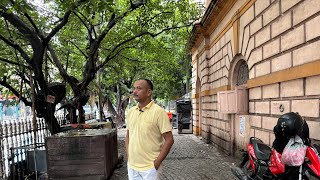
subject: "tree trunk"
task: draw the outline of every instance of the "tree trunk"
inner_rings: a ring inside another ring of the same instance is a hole
[[[106,109],[106,111],[114,117],[118,114],[117,113],[112,104],[108,96],[105,96],[105,99],[104,106]]]
[[[52,134],[55,134],[61,132],[61,129],[57,119],[56,118],[54,114],[55,112],[55,105],[48,103],[47,104],[47,110],[48,110],[44,117],[45,120],[48,126],[48,128]]]
[[[118,129],[119,128],[121,128],[125,122],[125,110],[128,104],[129,100],[129,98],[127,98],[125,99],[120,101],[120,103],[118,105],[117,111],[117,115],[116,120]]]

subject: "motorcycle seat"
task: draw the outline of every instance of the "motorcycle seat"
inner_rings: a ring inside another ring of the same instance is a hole
[[[264,144],[260,139],[253,138],[255,139],[251,139],[251,142],[254,148],[255,156],[256,154],[257,159],[264,160],[269,160],[271,153],[271,149],[268,145]]]

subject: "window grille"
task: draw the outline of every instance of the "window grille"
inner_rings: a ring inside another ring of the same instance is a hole
[[[236,85],[238,86],[241,85],[246,84],[248,79],[249,79],[249,70],[247,64],[245,62],[241,62],[241,63],[238,70],[237,81]]]

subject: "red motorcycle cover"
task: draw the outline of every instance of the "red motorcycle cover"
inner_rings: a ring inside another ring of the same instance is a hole
[[[320,177],[320,163],[318,155],[314,149],[312,147],[308,146],[306,152],[306,156],[310,161],[312,163],[307,163],[307,164],[312,171],[319,177]]]
[[[256,161],[257,158],[254,152],[254,148],[252,144],[249,143],[248,146],[249,159],[251,166],[253,170],[254,171],[255,171],[255,167],[254,160],[252,159],[253,157]]]
[[[273,148],[271,154],[270,159],[270,163],[269,168],[272,173],[273,174],[275,175],[280,174],[285,172],[285,165],[282,161],[281,154],[274,149]]]

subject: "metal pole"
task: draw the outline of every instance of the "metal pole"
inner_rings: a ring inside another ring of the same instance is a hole
[[[3,134],[2,123],[0,123],[0,179],[3,179],[4,177],[4,172],[5,172],[3,168],[4,159],[3,158],[3,146],[2,142],[3,138]]]
[[[34,137],[33,135],[34,152],[35,153],[36,147],[36,141],[37,137],[36,139],[37,133],[36,134],[37,126],[36,118],[35,107],[35,90],[34,83],[32,75],[32,72],[30,75],[30,83],[32,95],[32,117],[33,115],[32,124],[33,133]],[[35,166],[35,170],[36,180],[38,179],[37,176],[37,170]],[[34,165],[36,166],[35,154],[34,155],[34,160],[35,164]]]

